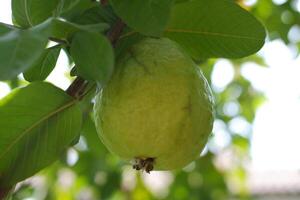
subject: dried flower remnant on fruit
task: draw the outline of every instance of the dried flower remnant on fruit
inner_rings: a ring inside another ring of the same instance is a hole
[[[148,173],[149,173],[153,170],[154,166],[153,167],[154,163],[154,160],[156,159],[152,158],[145,158],[147,159],[139,158],[135,158],[135,164],[133,164],[133,169],[139,170],[143,170],[147,172]]]

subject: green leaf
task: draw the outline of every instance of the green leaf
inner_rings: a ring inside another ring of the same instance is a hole
[[[47,1],[35,0],[12,0],[11,5],[12,9],[12,13],[14,20],[17,24],[23,28],[27,28],[39,24],[49,18],[49,17],[54,16],[55,11],[60,0],[51,0]]]
[[[185,2],[190,0],[175,0],[174,4],[175,3],[180,3]]]
[[[97,6],[95,5],[99,5],[99,2],[92,0],[79,0],[79,2],[70,7],[70,9],[63,11],[64,12],[60,14],[60,18],[61,17],[69,21],[75,22],[73,21],[78,18],[80,16],[87,10],[91,8]]]
[[[60,1],[57,7],[57,12],[59,13],[63,13],[71,9],[75,6],[81,1],[79,0],[60,0]]]
[[[4,34],[8,33],[12,30],[16,30],[15,29],[13,26],[6,24],[0,22],[0,36],[4,35]]]
[[[105,154],[107,154],[107,150],[106,149],[101,141],[100,137],[98,136],[94,122],[90,116],[89,117],[88,115],[83,124],[82,133],[82,134],[85,138],[88,145],[89,151],[90,151],[97,156],[105,157]]]
[[[16,77],[20,73],[24,71],[28,68],[39,58],[47,44],[49,34],[50,30],[49,25],[50,21],[46,21],[46,22],[30,29],[26,30],[14,30],[4,35],[0,36],[0,80],[7,80]]]
[[[161,35],[165,28],[169,19],[170,9],[173,3],[173,0],[111,0],[112,7],[113,7],[115,12],[125,21],[127,25],[141,33],[146,35],[153,36],[157,36]]]
[[[66,21],[64,21],[57,19],[53,19],[52,28],[52,34],[51,36],[55,38],[66,39],[71,38],[75,33],[79,31],[83,31],[98,32],[98,33],[106,31],[109,27],[109,25],[105,23],[101,23],[84,25],[77,24]]]
[[[111,6],[105,6],[97,5],[85,11],[82,15],[78,16],[75,20],[76,23],[83,24],[89,24],[104,23],[113,24],[117,21],[117,17],[114,14],[112,10]]]
[[[120,37],[120,38],[117,42],[115,49],[116,59],[118,60],[119,57],[123,55],[123,53],[127,51],[131,46],[137,43],[141,40],[147,36],[145,36],[139,33],[131,34],[130,33],[133,30],[126,27],[123,34],[128,36],[124,37]],[[130,35],[127,35],[129,33]]]
[[[42,82],[35,82],[24,88],[16,89],[0,101],[0,179],[0,186],[10,186],[32,175],[57,160],[72,141],[79,133],[82,121],[82,114],[74,99],[67,95],[60,89],[48,83]]]
[[[52,71],[54,68],[56,64],[61,48],[60,46],[55,46],[44,50],[42,54],[38,60],[23,74],[25,79],[30,82],[37,81],[41,81],[45,80]]]
[[[108,81],[112,73],[114,64],[114,54],[113,49],[110,43],[107,38],[101,35],[96,33],[86,32],[79,32],[74,35],[71,46],[70,52],[75,63],[77,68],[77,72],[83,77],[88,80],[93,80],[97,81],[102,84]]]
[[[258,20],[245,10],[240,7],[234,2],[222,0],[194,0],[177,4],[173,7],[169,23],[164,35],[175,41],[185,48],[190,55],[195,59],[211,57],[218,57],[237,58],[246,56],[257,52],[264,44],[266,34],[264,28]]]

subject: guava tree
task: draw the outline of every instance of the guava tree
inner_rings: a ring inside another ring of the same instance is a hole
[[[113,0],[109,1],[77,0],[49,0],[45,1],[31,0],[11,0],[14,25],[0,23],[0,80],[9,82],[12,86],[16,85],[17,76],[22,73],[28,84],[24,87],[18,87],[0,101],[0,198],[4,198],[11,189],[19,182],[33,175],[62,157],[67,149],[77,143],[81,137],[91,137],[88,142],[92,142],[91,149],[101,146],[100,140],[95,141],[96,134],[88,136],[84,135],[91,126],[93,122],[90,115],[93,105],[95,95],[109,83],[117,62],[129,52],[132,46],[148,38],[167,38],[175,43],[195,62],[203,65],[204,74],[207,69],[204,65],[209,58],[239,58],[248,56],[256,52],[263,46],[265,38],[265,30],[259,21],[233,1],[225,0]],[[74,81],[66,91],[44,81],[54,68],[59,55],[62,50],[67,54],[72,65],[70,76],[74,77]],[[199,168],[211,165],[209,154]],[[115,181],[116,177],[112,176],[110,181]],[[49,41],[55,42],[49,46]]]

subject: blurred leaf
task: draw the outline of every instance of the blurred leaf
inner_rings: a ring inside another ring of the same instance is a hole
[[[117,191],[115,191],[113,195],[110,199],[111,200],[127,200],[128,199],[127,195],[128,196],[127,194],[119,190]]]
[[[54,19],[52,23],[52,37],[62,39],[68,39],[72,37],[76,32],[83,31],[87,31],[100,33],[106,31],[109,27],[109,25],[105,23],[99,23],[95,24],[83,25],[73,23],[66,21],[65,21],[58,19]]]
[[[211,190],[214,188],[219,188],[223,190],[224,191],[226,191],[226,187],[225,180],[222,173],[215,167],[213,162],[212,162],[214,158],[213,154],[209,153],[203,157],[200,157],[200,159],[196,161],[196,171],[197,171],[201,173],[203,177],[203,181],[205,182],[205,186],[208,188],[211,188]]]
[[[41,81],[45,80],[52,71],[54,68],[56,64],[61,48],[60,46],[55,46],[44,50],[40,58],[23,74],[25,79],[30,82],[37,81]]]
[[[14,19],[17,24],[23,28],[28,28],[36,25],[44,21],[50,17],[53,16],[55,10],[56,10],[59,0],[42,1],[40,0],[12,0],[11,4],[12,8],[12,14]]]
[[[138,0],[110,0],[112,6],[117,14],[125,21],[127,25],[141,33],[147,35],[153,36],[157,36],[161,35],[164,30],[169,19],[170,9],[173,3],[173,0],[142,0],[144,1]]]
[[[232,142],[234,147],[238,148],[242,153],[247,153],[247,152],[249,149],[249,140],[250,139],[246,138],[236,135],[235,134],[232,138],[233,140]]]
[[[143,183],[142,179],[140,174],[136,174],[136,186],[132,192],[132,195],[131,199],[136,200],[141,200],[139,199],[148,200],[154,200],[154,199],[150,192],[145,186]]]
[[[0,36],[10,32],[11,31],[15,29],[13,26],[3,23],[0,22]]]
[[[281,39],[286,43],[294,43],[293,39],[290,41],[291,37],[290,32],[291,28],[300,26],[300,18],[299,11],[295,7],[295,1],[286,1],[282,4],[277,4],[272,1],[256,1],[258,2],[252,6],[252,12],[263,21],[269,33],[268,36],[271,40],[277,39]]]
[[[224,0],[194,0],[177,4],[173,7],[168,25],[164,35],[177,42],[186,49],[189,54],[195,59],[213,57],[221,57],[234,58],[243,57],[254,53],[260,49],[264,43],[265,37],[265,31],[263,26],[249,13],[241,8],[236,4],[232,2]]]
[[[30,29],[26,30],[13,30],[8,33],[4,35],[0,36],[0,80],[7,80],[16,77],[20,73],[24,71],[32,65],[40,56],[45,48],[48,41],[48,37],[50,28],[49,27],[50,21],[46,21],[46,22]]]
[[[190,0],[175,0],[175,3],[180,3],[185,2]]]
[[[81,112],[76,104],[76,100],[65,94],[65,92],[48,83],[40,82],[35,82],[24,88],[14,90],[14,91],[0,101],[0,138],[0,186],[11,186],[28,177],[47,166],[59,158],[61,154],[78,134],[81,127]]]
[[[214,166],[213,161],[214,156],[210,153],[209,153],[195,161],[194,169],[188,171],[190,172],[179,171],[176,175],[174,182],[171,187],[169,196],[165,199],[173,199],[175,200],[188,199],[199,200],[197,199],[210,200],[221,200],[228,199],[228,190],[226,186],[225,179],[224,175]],[[216,190],[218,192],[216,195]]]
[[[11,199],[7,199],[10,200],[23,200],[27,198],[30,198],[34,193],[34,187],[32,187],[32,186],[28,184],[23,184],[25,185],[21,185],[19,189],[18,187],[18,192],[12,195]]]
[[[106,83],[109,79],[112,73],[114,64],[114,54],[113,49],[110,43],[107,38],[101,35],[96,33],[84,32],[79,32],[74,35],[71,46],[70,51],[75,63],[77,68],[77,72],[83,77],[88,80],[92,80],[97,81],[102,84]]]
[[[89,151],[99,157],[104,157],[108,152],[102,143],[99,136],[98,136],[95,125],[90,116],[88,116],[84,122],[83,128],[82,130],[82,134],[85,138],[88,145],[88,147]]]
[[[121,174],[115,171],[111,171],[111,173],[109,173],[107,178],[107,182],[102,188],[101,192],[101,196],[103,199],[107,199],[113,195],[114,193],[115,192],[120,188],[121,184]]]
[[[268,67],[268,66],[265,61],[263,57],[257,54],[253,54],[253,55],[239,59],[234,59],[231,61],[238,69],[240,68],[242,64],[249,62],[254,62],[254,63],[264,67]]]

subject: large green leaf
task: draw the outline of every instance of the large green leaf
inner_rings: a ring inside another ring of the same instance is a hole
[[[60,0],[58,5],[57,6],[57,13],[63,13],[71,9],[75,6],[81,1],[79,0]]]
[[[0,22],[0,36],[10,32],[10,31],[15,29],[13,26],[6,24]]]
[[[61,154],[69,145],[73,139],[77,137],[81,127],[81,123],[82,119],[81,112],[74,99],[64,93],[65,92],[48,83],[42,82],[35,82],[24,88],[17,89],[0,101],[0,186],[10,186],[30,176],[58,159]]]
[[[92,80],[97,81],[102,84],[109,80],[110,77],[113,70],[114,62],[114,54],[113,49],[110,43],[107,38],[102,35],[96,33],[88,32],[78,32],[73,37],[71,46],[70,51],[75,63],[77,68],[77,72],[83,77],[88,80]]]
[[[55,38],[66,39],[70,38],[77,32],[81,31],[100,32],[98,33],[106,31],[109,27],[109,25],[105,23],[100,23],[84,25],[78,24],[73,23],[59,19],[53,19],[52,22],[52,32],[51,36]]]
[[[46,22],[30,29],[26,30],[13,30],[1,36],[0,37],[0,80],[7,80],[13,78],[28,68],[39,58],[43,51],[46,45],[48,40],[48,36],[50,31],[49,26],[50,21],[46,21]]]
[[[52,71],[54,68],[56,64],[61,48],[60,46],[55,46],[44,50],[42,54],[38,60],[23,74],[25,79],[28,81],[32,82],[35,81],[41,81],[45,80]]]
[[[15,22],[20,26],[24,28],[32,27],[33,26],[38,24],[44,21],[48,18],[54,15],[55,11],[60,0],[50,0],[46,1],[40,0],[12,0],[11,4],[12,10],[12,14]]]
[[[111,3],[115,11],[127,24],[129,26],[141,33],[152,36],[159,36],[164,30],[168,21],[171,7],[173,3],[173,0],[110,0]]]
[[[99,2],[92,0],[80,0],[75,4],[73,4],[73,5],[68,8],[70,9],[65,10],[61,13],[60,14],[61,17],[69,21],[75,22],[74,21],[74,20],[81,16],[85,11],[91,8],[97,6],[95,5],[99,5]],[[66,0],[69,1],[71,0]]]
[[[212,57],[221,57],[234,58],[243,57],[254,53],[260,49],[264,43],[265,37],[266,36],[264,28],[258,20],[245,10],[240,7],[235,3],[227,0],[193,0],[177,4],[172,8],[171,17],[164,35],[177,42],[187,50],[194,59]]]
[[[104,23],[113,24],[117,21],[117,17],[116,16],[113,12],[111,6],[105,6],[97,5],[87,10],[76,18],[75,21],[76,23],[83,24],[89,24]]]

